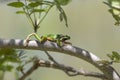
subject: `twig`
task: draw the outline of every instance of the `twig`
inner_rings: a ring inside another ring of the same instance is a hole
[[[44,52],[45,52],[50,60],[57,64],[60,64],[56,61],[55,61],[53,57],[45,50]]]
[[[82,75],[87,76],[91,76],[98,77],[103,79],[107,79],[105,76],[99,73],[93,72],[89,72],[82,69],[81,70],[77,70],[74,68],[70,66],[68,66],[61,64],[58,63],[46,50],[45,52],[49,58],[49,59],[55,63],[53,64],[57,66],[57,69],[63,70],[68,76],[73,76]],[[54,66],[53,68],[55,68]],[[96,75],[97,73],[97,76]]]
[[[37,61],[38,61],[37,57],[34,57],[33,66],[26,72],[22,71],[23,75],[23,76],[18,79],[21,80],[25,80],[26,76],[27,77],[34,71],[39,67],[39,65]],[[24,72],[24,73],[23,74],[23,72]]]
[[[86,71],[82,69],[78,70],[77,70],[74,68],[70,66],[65,65],[57,63],[57,64],[53,62],[49,61],[47,61],[40,59],[36,59],[34,62],[33,66],[25,73],[24,74],[19,80],[23,80],[27,77],[34,71],[37,69],[39,68],[37,67],[47,67],[61,70],[66,71],[67,75],[70,76],[84,75],[85,76],[94,77],[102,79],[108,79],[104,76],[106,75],[100,74],[102,73],[92,72]]]

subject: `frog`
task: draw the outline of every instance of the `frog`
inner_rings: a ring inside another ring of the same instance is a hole
[[[40,43],[44,43],[45,41],[49,41],[57,43],[58,46],[67,45],[65,44],[70,44],[72,43],[66,41],[71,39],[71,37],[70,36],[62,34],[51,34],[43,35],[39,37],[38,34],[34,33],[33,33],[29,35],[28,35],[26,39],[26,40],[28,44],[29,39],[31,36],[35,36],[35,37]]]

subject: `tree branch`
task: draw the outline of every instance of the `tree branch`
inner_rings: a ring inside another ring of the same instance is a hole
[[[58,52],[73,56],[77,57],[86,61],[92,64],[104,73],[105,76],[110,80],[120,80],[120,76],[116,71],[114,68],[109,65],[106,66],[102,65],[101,65],[97,62],[101,60],[101,59],[92,53],[87,51],[88,50],[81,49],[81,48],[70,45],[66,45],[61,47],[57,46],[57,44],[53,42],[47,41],[41,44],[39,41],[32,40],[34,41],[29,41],[27,48],[25,45],[25,40],[21,40],[19,39],[15,40],[15,39],[6,40],[0,39],[0,48],[10,48],[21,49],[25,49],[38,50],[45,51],[43,50],[50,51]]]
[[[18,80],[23,80],[28,76],[34,71],[40,67],[45,67],[49,68],[47,67],[52,68],[60,70],[64,70],[62,71],[66,72],[67,75],[70,76],[84,75],[85,76],[94,77],[102,79],[107,79],[104,75],[96,72],[92,72],[86,71],[82,69],[77,70],[74,68],[73,67],[62,64],[59,64],[58,62],[58,64],[54,62],[44,60],[36,58],[34,62],[33,61],[33,66],[26,72],[25,72],[21,78]]]

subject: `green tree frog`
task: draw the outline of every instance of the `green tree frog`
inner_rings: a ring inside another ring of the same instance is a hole
[[[62,46],[64,44],[70,44],[72,43],[68,42],[65,41],[70,39],[70,36],[61,34],[50,34],[39,37],[36,33],[33,33],[29,35],[28,36],[26,39],[26,40],[28,44],[29,38],[32,36],[36,36],[34,37],[42,43],[48,40],[49,41],[57,43],[58,46]]]

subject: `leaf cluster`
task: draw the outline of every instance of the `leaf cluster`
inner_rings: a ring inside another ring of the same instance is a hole
[[[0,71],[9,71],[13,69],[13,64],[10,63],[19,63],[20,61],[20,59],[18,55],[17,56],[17,51],[15,49],[9,48],[1,48],[0,51]]]
[[[41,21],[42,22],[45,18],[46,16],[53,6],[56,6],[60,13],[59,12],[59,17],[60,21],[63,21],[64,20],[67,27],[68,25],[67,21],[67,17],[65,13],[65,12],[62,7],[63,6],[67,5],[71,0],[52,0],[54,1],[46,0],[28,0],[20,1],[21,0],[14,2],[8,4],[8,6],[15,7],[13,8],[17,8],[21,9],[15,12],[18,14],[25,14],[29,21],[32,25],[35,33],[36,31],[37,33],[38,28],[40,28]]]
[[[116,20],[115,25],[119,25],[120,23],[120,0],[107,0],[107,2],[104,2],[105,4],[109,6],[110,10],[109,8],[109,11],[112,15],[115,20]]]
[[[113,62],[120,63],[120,54],[118,52],[114,51],[113,50],[112,54],[107,54],[107,55],[112,61]]]

